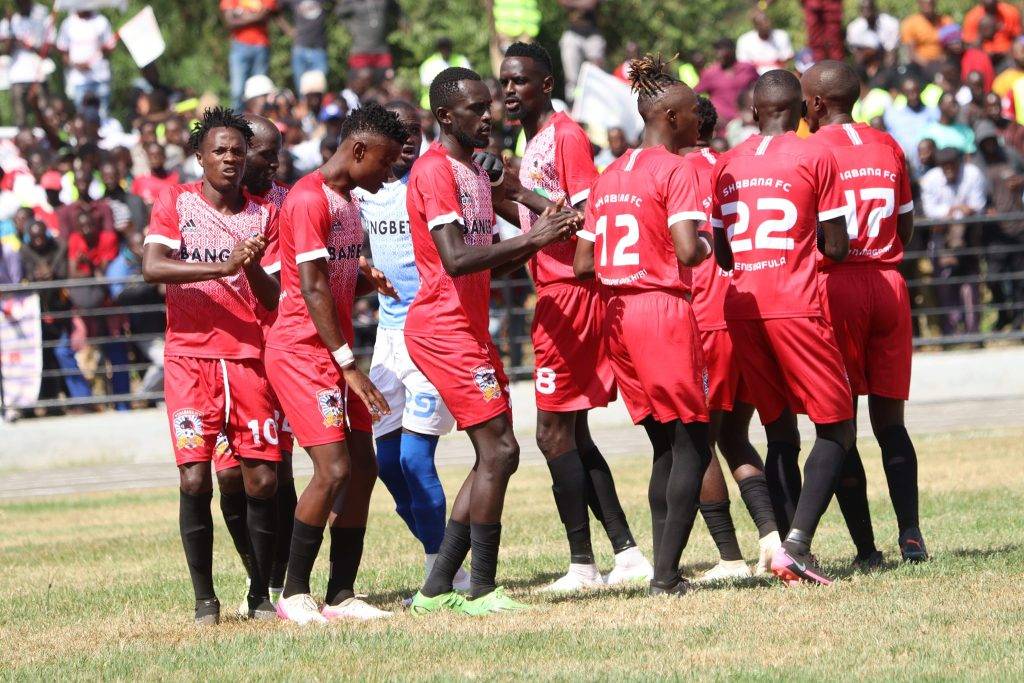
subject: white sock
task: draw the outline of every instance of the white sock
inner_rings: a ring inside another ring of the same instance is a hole
[[[585,579],[595,580],[600,578],[600,572],[596,565],[592,563],[588,564],[584,564],[570,563],[567,574],[578,576]]]

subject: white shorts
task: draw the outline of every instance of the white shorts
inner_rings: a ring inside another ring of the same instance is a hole
[[[374,437],[386,435],[403,427],[417,433],[429,435],[445,435],[453,429],[455,420],[435,388],[412,362],[406,348],[403,329],[378,328],[369,377],[388,402],[392,412],[373,425]]]

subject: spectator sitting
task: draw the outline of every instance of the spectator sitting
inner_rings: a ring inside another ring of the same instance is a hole
[[[699,93],[707,94],[719,115],[720,126],[724,127],[726,121],[734,119],[737,114],[737,104],[739,95],[750,87],[759,77],[756,68],[751,64],[737,61],[735,41],[728,38],[720,38],[714,44],[717,60],[704,70],[695,91]]]
[[[229,56],[230,90],[234,109],[241,109],[243,92],[247,80],[255,75],[264,75],[268,73],[270,53],[268,27],[268,20],[277,9],[276,0],[220,0],[220,7],[224,23],[230,31],[231,41]]]
[[[960,79],[965,82],[969,73],[978,72],[983,76],[985,92],[990,91],[995,75],[991,59],[985,52],[977,48],[965,44],[959,26],[951,24],[941,28],[939,32],[940,39],[947,61],[957,64],[960,68]],[[967,104],[962,100],[960,104]]]
[[[785,30],[775,28],[767,14],[760,10],[755,10],[752,14],[753,29],[741,35],[736,42],[736,60],[753,64],[760,75],[772,69],[783,68],[795,56],[789,35]]]
[[[992,86],[992,91],[996,93],[999,97],[1005,97],[1013,92],[1014,87],[1024,74],[1024,36],[1015,40],[1010,50],[1009,58],[1011,62],[1009,66],[997,75],[994,80]]]
[[[964,40],[971,44],[980,44],[981,48],[995,60],[1009,52],[1013,43],[1022,34],[1021,16],[1019,11],[1014,5],[996,0],[981,0],[980,4],[973,7],[964,15],[963,28]],[[985,16],[991,21],[994,29],[991,36],[987,37],[981,34],[980,25]]]
[[[963,109],[960,117],[962,122],[972,126],[978,121],[984,118],[984,102],[986,94],[984,86],[984,78],[980,72],[974,71],[968,74],[965,85],[971,97],[970,101]]]
[[[86,95],[91,94],[98,98],[98,112],[101,119],[106,120],[109,107],[111,71],[107,57],[116,48],[117,40],[110,24],[106,17],[92,10],[78,10],[70,14],[61,24],[56,39],[56,47],[63,55],[67,68],[65,79],[68,95],[79,110],[83,109]]]
[[[584,62],[589,62],[603,69],[607,42],[600,32],[597,23],[599,0],[559,0],[559,5],[567,12],[567,26],[559,40],[559,45],[565,81],[565,100],[571,103],[574,99],[578,76]]]
[[[847,45],[852,49],[856,46],[870,46],[877,45],[888,58],[884,60],[888,63],[893,63],[899,46],[900,38],[900,24],[896,18],[888,14],[879,12],[875,0],[861,0],[859,7],[860,15],[847,25],[846,34]]]
[[[594,160],[595,165],[600,172],[628,150],[629,144],[623,129],[619,127],[613,127],[607,130],[607,147],[603,149],[596,156]]]
[[[971,154],[975,153],[974,132],[970,127],[957,121],[962,109],[957,101],[956,96],[950,93],[944,93],[939,102],[939,120],[926,126],[921,132],[922,137],[931,138],[939,149],[954,149],[963,154]]]
[[[309,72],[327,73],[328,66],[326,30],[328,3],[324,0],[281,0],[281,5],[290,8],[293,23],[288,23],[281,14],[277,15],[278,22],[285,34],[292,41],[291,56],[292,75],[297,91],[302,92],[302,78]]]
[[[164,125],[164,146],[167,165],[172,168],[181,167],[187,159],[188,139],[188,131],[184,121],[180,116],[175,115],[167,119]],[[189,182],[183,178],[182,182]]]
[[[941,59],[943,54],[939,36],[939,28],[954,22],[948,15],[941,15],[936,11],[937,0],[918,0],[919,12],[906,17],[901,24],[901,41],[909,48],[913,60],[920,65],[927,68],[933,65]]]
[[[27,125],[31,108],[28,101],[29,93],[33,86],[46,90],[46,74],[42,63],[55,40],[52,16],[46,7],[31,0],[15,0],[13,13],[0,19],[0,44],[10,56],[7,76],[9,81],[14,123],[19,128]]]
[[[1006,147],[1013,150],[1019,154],[1024,155],[1024,127],[1016,121],[1006,118],[1003,113],[1002,99],[993,92],[986,95],[984,108],[985,118],[995,126],[1001,141]]]
[[[924,138],[917,144],[916,154],[917,162],[912,169],[915,173],[915,177],[919,179],[927,172],[936,167],[935,157],[937,150],[935,141],[929,138]]]
[[[117,233],[111,228],[103,227],[96,223],[88,212],[80,212],[76,218],[76,230],[70,233],[67,241],[68,247],[69,277],[102,277],[108,264],[117,256],[119,250]]]
[[[116,162],[107,159],[100,167],[101,179],[105,187],[105,198],[110,206],[114,221],[115,231],[127,220],[133,232],[141,232],[147,227],[149,219],[149,209],[141,197],[126,190],[121,172]]]
[[[74,186],[78,198],[74,201],[58,208],[56,212],[61,239],[68,240],[70,235],[77,231],[82,214],[89,216],[93,225],[100,231],[114,232],[114,223],[112,211],[108,202],[103,199],[92,200],[91,187],[94,181],[90,169],[81,167],[74,174]]]
[[[424,109],[429,109],[429,88],[435,77],[449,67],[455,67],[470,68],[470,62],[466,57],[460,54],[453,54],[453,44],[451,38],[444,36],[436,40],[436,51],[425,59],[419,68],[419,73],[421,92],[420,104]]]
[[[149,174],[136,177],[133,181],[131,187],[131,192],[141,198],[148,207],[152,206],[162,191],[179,183],[179,172],[166,168],[166,155],[163,146],[156,142],[146,145],[148,165],[150,169]]]

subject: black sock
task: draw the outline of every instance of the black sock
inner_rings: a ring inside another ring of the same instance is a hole
[[[735,529],[730,512],[730,502],[726,500],[721,502],[699,504],[699,509],[707,527],[718,549],[721,559],[727,561],[743,560],[742,554],[739,547]]]
[[[354,583],[362,557],[366,528],[345,528],[332,526],[330,530],[331,542],[329,579],[325,596],[327,605],[336,605],[346,599],[354,596]]]
[[[790,531],[798,531],[807,539],[805,545],[809,546],[821,517],[826,510],[835,492],[836,485],[846,454],[845,449],[838,443],[827,439],[817,438],[806,460],[803,486]],[[787,548],[800,552],[806,552],[806,548],[792,547],[787,535]]]
[[[250,598],[268,598],[269,578],[275,547],[277,524],[276,499],[273,497],[264,499],[247,496],[247,525],[253,553],[254,563],[249,592]]]
[[[754,475],[738,482],[741,497],[758,530],[759,539],[778,530],[777,523],[773,510],[767,481],[764,475]]]
[[[855,445],[845,457],[836,488],[836,497],[855,546],[858,558],[866,558],[876,551],[866,488],[866,476],[858,450]]]
[[[233,493],[227,493],[220,491],[220,506],[226,526],[249,579],[252,580],[254,568],[254,562],[246,516],[247,503],[244,491]]]
[[[578,451],[586,476],[586,493],[588,505],[602,525],[612,545],[613,552],[618,553],[637,545],[632,534],[617,494],[613,476],[607,462],[595,445]]]
[[[801,476],[798,457],[800,448],[784,442],[768,442],[765,463],[765,474],[778,531],[782,537],[786,536],[791,525],[801,492]]]
[[[570,562],[580,564],[593,564],[594,558],[591,543],[588,511],[585,492],[585,482],[586,476],[578,452],[571,450],[547,462],[552,478],[552,490],[560,518],[565,528],[570,550]]]
[[[501,533],[501,523],[479,524],[471,523],[470,528],[470,533],[472,552],[470,597],[474,599],[492,592],[496,587],[496,575]]]
[[[294,516],[297,500],[294,479],[287,479],[278,481],[277,498],[277,532],[275,542],[274,558],[269,579],[269,586],[279,588],[283,586],[289,556]]]
[[[642,422],[652,444],[653,458],[648,490],[648,499],[651,513],[653,546],[652,562],[656,565],[661,552],[661,545],[668,508],[666,489],[672,466],[672,426],[659,423],[650,417]]]
[[[890,495],[897,519],[900,532],[912,527],[919,527],[918,462],[914,446],[905,427],[900,424],[886,428],[879,434],[878,441],[881,449],[883,466],[886,474]]]
[[[212,573],[213,549],[213,521],[211,512],[212,492],[195,495],[191,495],[179,490],[179,528],[186,559],[195,595],[197,601],[215,598]]]
[[[452,591],[452,580],[468,554],[471,546],[470,527],[451,518],[446,527],[443,539],[434,564],[421,590],[422,594],[427,597],[433,597]]]
[[[708,441],[708,423],[685,424],[677,420],[668,426],[674,430],[671,467],[665,490],[667,509],[659,552],[654,569],[654,582],[664,587],[677,581],[681,555],[686,545],[696,517],[703,476],[711,457]]]
[[[296,594],[307,594],[311,592],[310,585],[310,576],[323,539],[324,528],[311,526],[296,519],[294,522],[287,574],[284,587],[283,597],[290,597]]]

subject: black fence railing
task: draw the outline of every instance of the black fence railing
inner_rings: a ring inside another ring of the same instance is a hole
[[[123,410],[162,400],[162,361],[163,335],[159,322],[166,311],[158,298],[146,303],[127,303],[109,293],[112,285],[144,286],[140,278],[96,278],[0,285],[0,327],[18,324],[9,317],[7,302],[28,294],[39,294],[41,309],[39,348],[43,363],[37,371],[41,389],[35,400],[12,400],[3,391],[5,369],[0,361],[0,414],[13,418],[20,411],[49,412],[89,410],[101,404]],[[946,247],[943,237],[951,222],[918,219],[915,237],[906,252],[902,269],[911,296],[916,348],[939,348],[989,345],[1024,341],[1024,242],[1008,240],[998,226],[1024,220],[1024,214],[967,217],[956,222],[967,227],[962,246]],[[532,377],[533,361],[530,328],[534,298],[532,283],[522,269],[516,275],[492,281],[491,332],[513,380]],[[368,364],[376,334],[375,298],[372,294],[355,308],[355,354]],[[76,305],[75,289],[103,287],[105,294],[88,307]],[[0,359],[6,357],[0,335]]]

